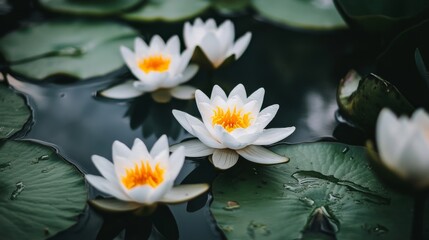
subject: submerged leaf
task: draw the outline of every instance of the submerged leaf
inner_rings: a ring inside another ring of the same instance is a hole
[[[31,111],[27,105],[25,99],[17,94],[6,86],[0,83],[0,139],[7,138],[11,136],[22,129],[25,123],[29,120],[31,115]]]
[[[76,223],[86,204],[87,192],[84,179],[77,169],[62,158],[51,148],[33,142],[17,141],[6,141],[0,147],[0,226],[2,239],[44,239],[70,227]]]
[[[363,78],[353,70],[351,70],[344,79],[342,79],[338,88],[337,96],[337,100],[341,114],[348,120],[354,124],[366,130],[371,131],[374,129],[378,115],[382,108],[389,108],[399,115],[404,114],[410,114],[413,112],[414,108],[408,101],[399,91],[397,88],[385,80],[374,74],[371,74],[364,78]]]
[[[369,166],[365,154],[364,148],[335,143],[327,143],[321,142],[295,145],[279,145],[271,149],[276,153],[289,156],[292,160],[287,164],[282,164],[271,166],[260,166],[248,163],[241,165],[219,175],[213,185],[213,202],[211,206],[211,211],[216,220],[218,225],[229,239],[307,239],[306,237],[321,239],[407,239],[411,234],[413,201],[411,197],[399,194],[386,188],[376,177]],[[238,202],[241,208],[231,210],[227,208],[231,201]]]

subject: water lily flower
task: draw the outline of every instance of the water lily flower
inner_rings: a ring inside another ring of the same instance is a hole
[[[414,112],[410,119],[404,116],[397,118],[392,111],[386,108],[382,110],[377,121],[376,130],[376,140],[381,161],[389,169],[404,179],[413,181],[419,186],[429,184],[429,116],[424,110],[420,109]]]
[[[182,111],[173,110],[173,114],[178,121],[190,134],[194,135],[198,139],[183,142],[171,147],[173,150],[185,145],[185,155],[191,157],[201,157],[211,155],[211,160],[215,167],[222,169],[227,169],[235,165],[238,161],[239,155],[250,161],[263,164],[271,164],[287,162],[288,158],[274,153],[259,145],[268,145],[279,141],[285,138],[294,132],[295,127],[264,129],[269,124],[276,114],[279,108],[277,104],[267,107],[261,111],[262,104],[265,91],[262,87],[248,97],[243,85],[239,84],[232,90],[228,96],[219,86],[215,85],[209,98],[200,90],[196,90],[196,100],[197,106],[202,117],[202,121]]]
[[[187,48],[193,49],[198,46],[203,52],[214,68],[220,67],[230,56],[236,60],[241,57],[241,56],[249,45],[251,38],[251,33],[247,32],[234,43],[235,31],[233,23],[229,20],[224,21],[219,27],[216,26],[216,22],[212,19],[208,19],[205,23],[199,18],[197,18],[192,26],[188,21],[184,24],[184,41]]]
[[[205,192],[208,188],[208,184],[197,184],[181,185],[173,187],[174,181],[178,175],[184,163],[184,148],[178,148],[169,156],[169,147],[167,138],[164,134],[154,145],[149,152],[144,143],[139,139],[135,139],[134,143],[131,149],[119,141],[113,143],[112,151],[113,163],[103,157],[96,155],[92,155],[92,161],[103,177],[87,174],[85,177],[89,183],[99,190],[123,201],[133,202],[145,205],[150,205],[158,202],[165,203],[176,203],[186,201],[195,197]]]
[[[177,35],[173,36],[165,43],[160,36],[156,35],[152,37],[149,46],[140,38],[135,38],[135,53],[122,45],[120,49],[123,59],[130,70],[138,80],[130,80],[101,92],[101,95],[109,98],[120,99],[125,99],[137,97],[147,92],[151,92],[154,99],[159,102],[168,102],[173,97],[180,99],[193,99],[196,88],[186,85],[178,86],[188,81],[198,72],[198,66],[194,64],[188,64],[192,56],[193,49],[188,49],[180,53],[180,42]]]

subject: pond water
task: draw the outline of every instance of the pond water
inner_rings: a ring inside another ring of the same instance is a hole
[[[336,121],[336,89],[339,81],[355,63],[353,59],[354,49],[349,32],[316,33],[287,29],[248,17],[237,17],[232,19],[236,25],[237,37],[250,30],[253,36],[249,47],[240,60],[222,69],[213,72],[205,69],[200,70],[198,74],[190,83],[209,94],[213,84],[218,84],[228,92],[237,84],[242,83],[250,93],[263,86],[266,91],[264,106],[279,103],[280,109],[269,127],[295,126],[297,130],[285,140],[289,143],[296,143],[314,141],[324,138],[354,144],[362,144],[362,137],[358,131]],[[53,82],[46,83],[34,82],[15,75],[16,80],[10,80],[10,85],[26,96],[33,111],[33,122],[26,133],[22,134],[18,138],[38,140],[55,146],[63,157],[75,165],[84,173],[99,174],[89,158],[95,154],[111,159],[111,147],[114,140],[118,140],[131,147],[134,138],[140,138],[150,147],[163,134],[168,134],[171,145],[191,136],[182,129],[170,113],[173,108],[186,111],[193,115],[198,115],[194,101],[175,100],[166,104],[155,103],[148,95],[129,101],[114,101],[98,97],[96,93],[118,81],[132,77],[124,67],[123,69],[110,75],[75,83],[59,84],[61,77],[56,77]],[[217,229],[208,207],[211,199],[210,195],[189,203],[168,206],[175,218],[181,239],[223,239],[222,232]],[[76,226],[54,237],[54,239],[95,239],[103,223],[103,217],[88,207]],[[190,182],[208,182],[216,176],[216,172],[206,159],[188,159],[176,181],[177,185],[184,180]],[[181,33],[181,23],[166,29],[161,35],[169,36],[173,33]],[[102,194],[88,185],[90,189],[89,199]],[[144,36],[155,34],[157,28],[152,26],[147,32],[142,30]],[[121,233],[120,238],[133,239],[134,235]],[[157,239],[161,236],[153,230],[151,238]],[[197,167],[204,171],[199,173],[193,172]],[[166,224],[170,224],[170,220],[166,219]]]

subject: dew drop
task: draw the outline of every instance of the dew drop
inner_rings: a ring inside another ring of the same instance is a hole
[[[342,151],[343,154],[344,152],[344,154],[348,152],[349,151],[349,147],[345,147]]]
[[[22,181],[16,183],[16,188],[12,193],[10,197],[11,200],[16,200],[19,194],[24,190],[25,186]]]
[[[299,199],[300,201],[305,203],[306,204],[311,207],[312,206],[314,205],[315,201],[312,199],[307,197],[303,197]]]

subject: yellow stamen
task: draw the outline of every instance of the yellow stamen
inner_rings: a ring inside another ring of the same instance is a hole
[[[213,111],[214,113],[212,117],[212,124],[215,125],[221,125],[226,131],[231,132],[236,129],[239,128],[246,128],[250,126],[251,116],[250,117],[251,113],[252,112],[242,113],[242,109],[241,109],[237,111],[236,106],[232,111],[229,107],[226,112],[223,108],[218,107]]]
[[[121,179],[122,183],[127,189],[131,189],[137,186],[148,185],[154,188],[163,182],[165,169],[160,166],[158,162],[153,170],[148,161],[142,161],[140,166],[137,164],[135,164],[134,168],[130,168],[126,169],[126,174]]]
[[[142,59],[138,61],[138,66],[143,72],[148,73],[152,71],[157,72],[164,72],[168,70],[171,62],[171,60],[169,57],[165,57],[161,55],[153,55],[146,58]]]

